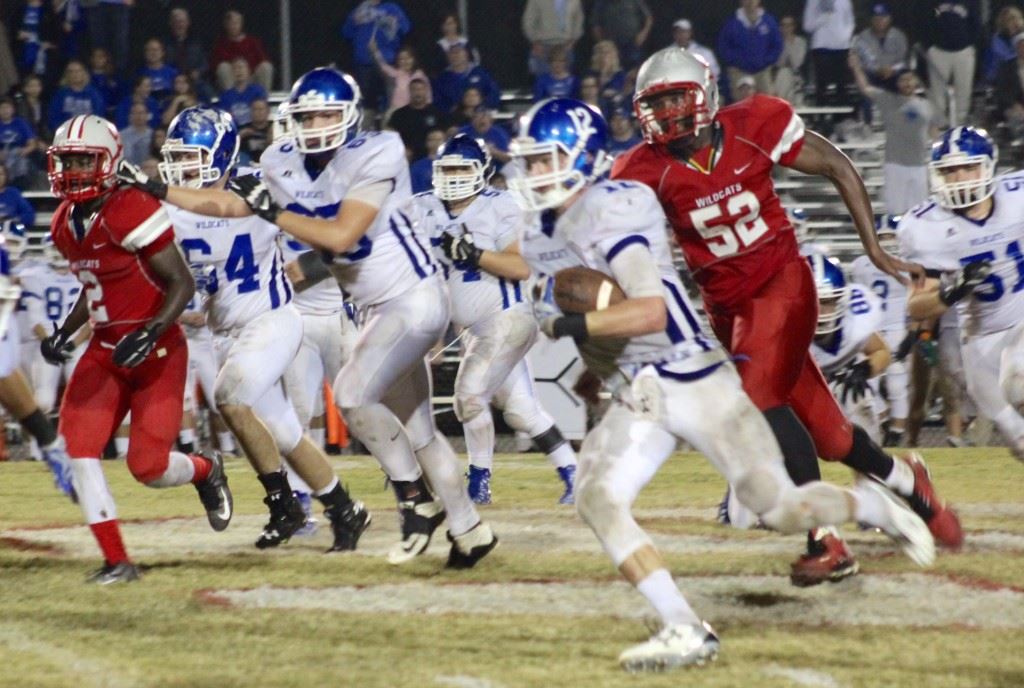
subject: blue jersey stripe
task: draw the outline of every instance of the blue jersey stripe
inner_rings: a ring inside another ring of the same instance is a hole
[[[285,303],[291,303],[293,296],[292,287],[283,267],[285,263],[283,254],[279,245],[276,250],[277,254],[281,261],[282,269],[280,278],[285,294]]]
[[[609,263],[623,250],[630,245],[635,244],[640,244],[649,247],[649,243],[647,239],[640,235],[630,235],[617,242],[608,252],[606,258],[607,262]]]
[[[499,278],[499,284],[502,296],[502,309],[508,309],[510,305],[508,292],[505,279],[500,277]]]
[[[513,287],[514,291],[515,301],[517,303],[522,303],[523,299],[521,289],[521,285],[520,281],[516,280],[512,280]]]
[[[278,270],[278,255],[276,251],[274,252],[269,284],[271,308],[276,310],[280,305],[280,295],[279,295],[276,283]]]
[[[662,279],[663,283],[672,295],[672,299],[682,313],[690,329],[694,336],[694,340],[701,346],[703,350],[708,351],[712,349],[703,336],[699,322],[688,307],[684,298],[676,285],[669,281]]]
[[[431,274],[436,273],[437,269],[430,251],[422,245],[415,231],[411,222],[405,214],[399,211],[399,215],[403,220],[408,228],[410,237],[423,256],[424,265],[432,267]]]
[[[419,264],[414,253],[404,238],[393,218],[389,220],[390,227],[393,233],[398,239],[402,247],[406,253],[417,274],[421,279],[427,277],[427,274]]]

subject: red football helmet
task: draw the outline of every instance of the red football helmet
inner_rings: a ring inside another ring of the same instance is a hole
[[[655,53],[642,64],[638,74],[634,99],[634,110],[645,138],[650,143],[664,144],[689,135],[695,135],[703,128],[711,124],[717,112],[719,104],[718,88],[709,66],[703,59],[677,47],[669,47]],[[670,93],[676,94],[670,98],[662,97]]]
[[[112,123],[96,115],[78,115],[65,122],[59,127],[47,152],[48,175],[52,191],[57,197],[77,202],[84,201],[101,196],[116,184],[116,168],[122,156],[123,148],[117,129]],[[88,155],[92,157],[91,164],[84,164],[80,161],[64,160],[65,156],[83,157]]]

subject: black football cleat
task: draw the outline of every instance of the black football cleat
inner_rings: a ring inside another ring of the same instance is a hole
[[[325,516],[329,519],[334,537],[334,542],[332,546],[327,552],[354,551],[363,532],[370,526],[372,519],[371,515],[360,501],[353,501],[336,511],[331,508],[325,509]]]
[[[212,465],[209,475],[204,481],[195,485],[197,491],[207,515],[209,523],[213,530],[220,532],[227,528],[233,515],[233,499],[225,473],[222,455],[217,450],[207,454],[202,452],[198,455],[211,461]]]
[[[300,503],[289,490],[272,496],[269,495],[263,500],[270,510],[270,519],[257,539],[255,546],[259,549],[266,549],[276,547],[286,542],[306,524],[306,515]]]
[[[435,499],[431,501],[416,503],[412,501],[403,501],[398,504],[401,527],[402,541],[394,545],[389,551],[387,558],[388,562],[395,565],[407,562],[423,553],[428,547],[434,532],[443,522],[446,516],[446,512],[440,502]]]
[[[474,567],[477,562],[483,558],[498,545],[498,539],[493,533],[489,525],[482,521],[465,533],[458,536],[452,536],[450,532],[446,535],[452,544],[446,568],[457,569],[468,569]]]
[[[107,563],[101,568],[91,574],[87,579],[88,583],[100,585],[109,585],[119,583],[125,583],[140,580],[141,574],[136,566],[131,561],[125,561],[115,564],[111,564]]]

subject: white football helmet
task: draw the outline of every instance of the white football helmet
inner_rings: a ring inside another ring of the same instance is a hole
[[[674,45],[656,52],[643,63],[638,73],[634,98],[634,110],[645,138],[650,143],[664,144],[683,137],[699,133],[701,129],[711,124],[719,108],[719,96],[717,84],[709,66],[704,59]],[[660,102],[658,97],[671,92],[678,92],[678,97],[669,102]]]
[[[123,155],[123,146],[116,127],[110,122],[96,115],[78,115],[65,122],[59,127],[47,152],[48,176],[55,196],[77,202],[95,198],[105,193],[116,184],[116,168]],[[77,156],[91,155],[93,160],[90,169],[72,169],[63,158],[67,156]]]

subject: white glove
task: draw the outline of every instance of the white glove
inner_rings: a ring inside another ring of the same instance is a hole
[[[564,314],[554,301],[554,290],[555,280],[554,276],[541,274],[532,277],[527,281],[526,290],[530,300],[533,314],[542,332],[550,338],[554,338],[553,328],[554,322]]]

